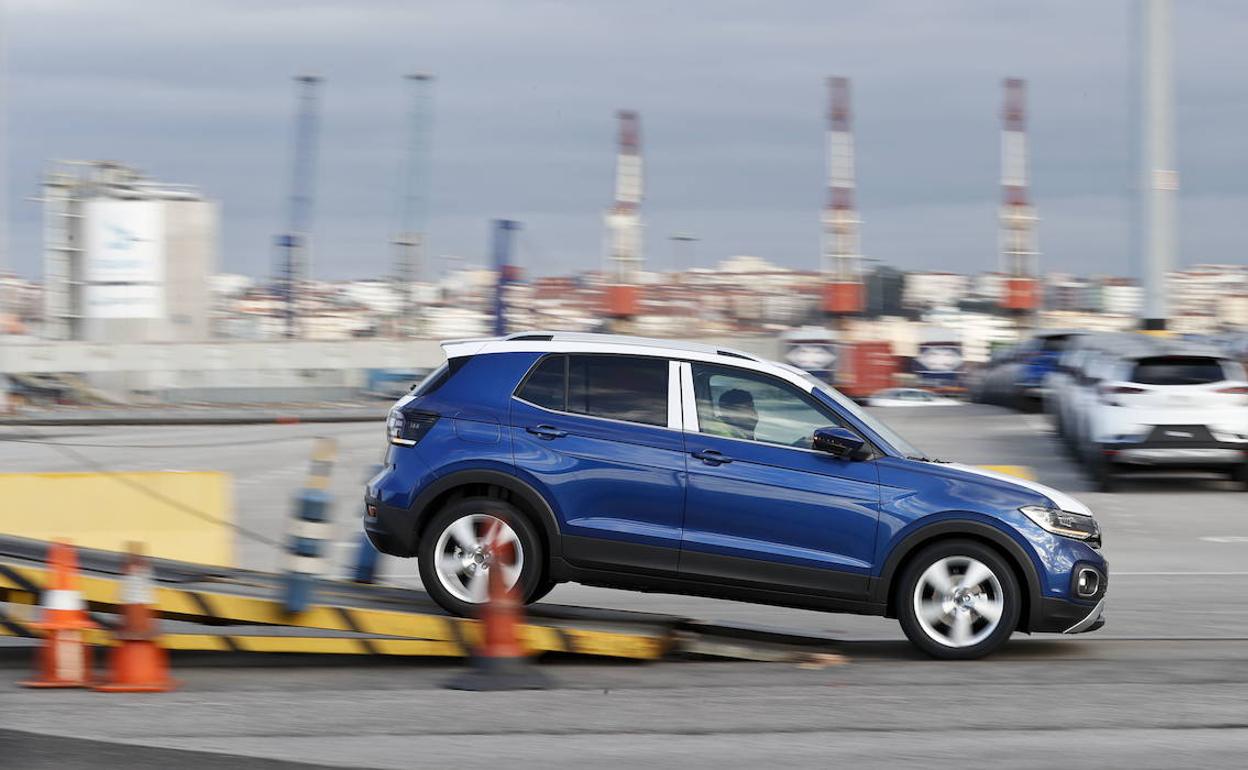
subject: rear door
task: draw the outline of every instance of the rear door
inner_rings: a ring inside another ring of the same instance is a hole
[[[564,556],[574,563],[594,567],[662,573],[676,572],[682,529],[685,463],[684,442],[680,429],[679,386],[675,363],[664,358],[608,354],[551,354],[538,361],[512,399],[510,419],[515,464],[538,480],[554,501],[561,523]]]
[[[685,409],[686,441],[689,452],[687,500],[680,568],[683,577],[861,599],[865,594],[874,556],[879,496],[876,462],[842,460],[809,448],[814,429],[843,423],[836,414],[789,382],[763,373],[716,364],[693,362],[685,365],[684,401],[694,407]]]

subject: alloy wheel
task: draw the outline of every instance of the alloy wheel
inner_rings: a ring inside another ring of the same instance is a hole
[[[983,562],[968,556],[947,556],[932,563],[918,578],[912,599],[915,615],[921,628],[930,639],[946,647],[963,648],[975,646],[991,636],[1000,623],[1005,606],[1004,591],[997,575]]]
[[[479,604],[487,601],[490,569],[495,568],[502,570],[503,584],[507,590],[514,589],[521,576],[524,565],[524,552],[516,532],[502,519],[489,514],[476,513],[463,516],[454,521],[441,532],[434,549],[435,573],[443,588],[458,600],[473,604]],[[502,549],[501,556],[495,551],[501,546],[511,546]]]

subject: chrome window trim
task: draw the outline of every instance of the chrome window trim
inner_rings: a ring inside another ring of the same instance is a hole
[[[679,366],[683,422],[683,428],[686,432],[701,433],[697,412],[691,365],[688,361],[680,361]]]
[[[681,373],[681,362],[674,360],[669,360],[669,370],[667,415],[668,423],[667,428],[675,430],[682,430],[682,395],[683,385]]]

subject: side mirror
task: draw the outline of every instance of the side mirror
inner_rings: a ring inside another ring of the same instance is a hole
[[[848,429],[841,427],[827,427],[815,429],[812,439],[812,448],[816,450],[826,452],[838,458],[845,459],[856,459],[865,444],[864,439]]]

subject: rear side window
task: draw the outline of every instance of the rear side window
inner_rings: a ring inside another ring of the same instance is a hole
[[[449,360],[431,373],[413,389],[412,394],[417,397],[421,397],[431,395],[439,389],[448,381],[471,359],[470,355]]]
[[[1196,385],[1213,383],[1223,381],[1226,377],[1221,361],[1216,358],[1167,356],[1140,359],[1136,362],[1131,378],[1132,382],[1150,385]]]
[[[599,417],[660,426],[667,426],[668,361],[664,359],[608,355],[569,355],[566,411]]]
[[[565,411],[566,383],[566,367],[567,355],[556,355],[544,358],[528,377],[517,395],[521,399],[538,406],[552,410]]]

